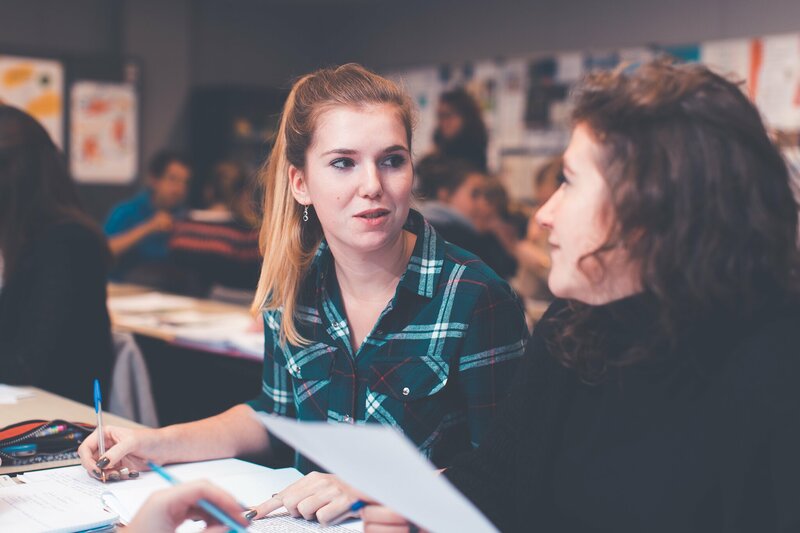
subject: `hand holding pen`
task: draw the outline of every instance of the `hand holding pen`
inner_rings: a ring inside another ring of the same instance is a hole
[[[105,426],[102,419],[102,401],[99,384],[95,379],[95,409],[97,417],[97,430],[87,437],[77,449],[82,465],[91,476],[102,481],[115,481],[138,478],[140,472],[147,469],[146,460],[151,459],[162,462],[166,462],[159,452],[159,439],[155,430],[148,428],[135,429],[113,426]]]

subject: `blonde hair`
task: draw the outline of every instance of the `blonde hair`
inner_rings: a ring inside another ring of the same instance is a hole
[[[264,257],[259,281],[251,310],[256,313],[266,310],[283,309],[280,335],[282,343],[289,342],[295,345],[308,344],[308,340],[301,337],[295,326],[296,306],[301,285],[323,237],[322,228],[316,216],[310,216],[307,222],[302,221],[304,207],[295,200],[290,187],[289,168],[293,166],[302,170],[305,166],[306,153],[312,142],[317,119],[324,111],[337,106],[360,107],[368,105],[388,104],[395,105],[406,130],[408,145],[410,150],[413,124],[413,110],[410,99],[395,83],[372,72],[357,64],[351,63],[337,67],[322,69],[302,77],[293,85],[284,107],[272,153],[259,174],[265,188],[264,215],[259,239],[261,251]]]

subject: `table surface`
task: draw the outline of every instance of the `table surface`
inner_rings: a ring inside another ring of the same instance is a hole
[[[11,424],[27,420],[50,420],[61,419],[73,422],[82,422],[94,425],[96,421],[96,416],[93,408],[35,387],[21,387],[35,392],[32,397],[20,399],[17,404],[3,405],[0,409],[0,427],[5,427]],[[72,460],[54,461],[30,465],[8,466],[0,466],[0,474],[6,474],[78,464],[78,459]],[[103,424],[108,424],[136,428],[144,426],[118,416],[108,413],[103,413]]]
[[[164,328],[143,326],[135,321],[130,320],[128,315],[124,313],[116,313],[110,309],[109,313],[114,329],[133,333],[163,340],[167,342],[175,342],[176,336],[171,330]],[[211,315],[225,313],[237,314],[248,317],[252,316],[248,308],[244,306],[204,299],[180,296],[192,302],[184,309]],[[136,295],[151,292],[160,292],[155,289],[136,285],[110,283],[107,289],[109,302],[115,298]],[[147,314],[159,315],[158,311]],[[202,345],[196,347],[202,350]]]

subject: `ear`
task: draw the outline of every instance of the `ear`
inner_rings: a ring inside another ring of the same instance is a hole
[[[292,193],[297,202],[303,205],[310,205],[312,202],[308,190],[304,172],[293,165],[289,165],[289,180]]]

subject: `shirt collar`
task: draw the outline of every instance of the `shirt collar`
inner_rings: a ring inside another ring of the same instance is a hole
[[[444,242],[436,233],[432,227],[417,210],[410,209],[408,217],[402,228],[416,235],[416,242],[405,271],[397,287],[430,299],[434,296],[443,267],[445,251]],[[322,287],[329,275],[329,270],[332,263],[332,254],[324,238],[317,249],[314,261],[317,287]]]

